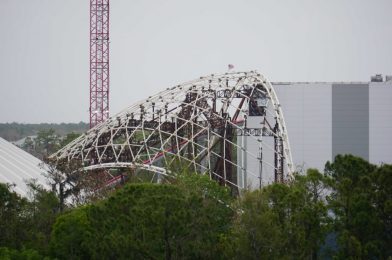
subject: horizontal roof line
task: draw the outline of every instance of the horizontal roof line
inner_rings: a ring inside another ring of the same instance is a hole
[[[378,83],[385,83],[392,84],[392,81],[375,82],[371,82],[367,81],[368,82],[359,81],[347,82],[349,81],[343,82],[321,82],[323,81],[317,82],[304,82],[298,81],[300,82],[271,82],[272,85],[284,85],[301,84],[366,84],[373,83],[371,84]]]

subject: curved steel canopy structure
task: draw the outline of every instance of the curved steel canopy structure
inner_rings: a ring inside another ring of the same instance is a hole
[[[84,169],[88,170],[129,167],[151,171],[155,176],[166,175],[167,169],[177,158],[197,172],[208,174],[222,184],[246,189],[246,179],[260,180],[260,187],[264,181],[263,175],[270,172],[275,181],[282,182],[293,173],[293,164],[287,131],[281,107],[272,85],[259,72],[251,71],[249,72],[230,72],[223,74],[213,74],[169,88],[131,106],[93,128],[50,157],[56,160],[78,160],[83,163]],[[259,167],[247,167],[251,159]]]

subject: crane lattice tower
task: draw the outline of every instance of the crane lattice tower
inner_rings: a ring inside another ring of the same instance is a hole
[[[106,120],[109,116],[109,0],[90,0],[90,105],[89,109],[90,119],[90,128]]]

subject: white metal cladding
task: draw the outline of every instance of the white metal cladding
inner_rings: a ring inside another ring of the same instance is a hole
[[[392,81],[383,82],[280,82],[272,83],[278,95],[286,121],[286,125],[290,134],[291,151],[294,158],[294,165],[299,169],[317,168],[323,172],[326,161],[331,161],[336,153],[349,153],[361,157],[361,148],[364,154],[368,153],[368,157],[362,155],[366,159],[375,164],[386,163],[392,164],[392,140],[391,136],[392,130],[392,87]],[[364,86],[368,85],[369,97],[360,95],[363,90]],[[336,84],[343,90],[336,92]],[[346,138],[340,132],[343,128]],[[364,135],[357,135],[360,130]],[[349,94],[340,95],[343,91]],[[365,136],[368,128],[369,136]],[[343,146],[346,150],[338,149]],[[335,85],[335,94],[332,90]]]
[[[40,166],[42,162],[40,160],[26,152],[12,144],[0,137],[0,182],[3,183],[15,184],[13,190],[23,196],[27,196],[27,187],[25,181],[33,179],[37,180],[37,182],[47,188],[45,177],[41,174],[45,172]]]
[[[309,168],[316,168],[320,170],[324,170],[325,162],[332,159],[332,83],[316,83],[312,82],[308,83],[272,83],[278,95],[286,121],[286,125],[290,134],[290,141],[291,149],[294,160],[294,164],[299,171]]]
[[[237,135],[245,134],[256,142],[260,143],[263,153],[277,153],[273,146],[261,140],[270,137],[275,137],[282,141],[282,160],[284,164],[283,174],[287,177],[293,173],[293,166],[289,140],[283,115],[278,98],[272,85],[259,72],[251,71],[249,72],[232,72],[223,74],[207,76],[172,87],[131,106],[93,128],[51,156],[52,159],[63,160],[81,160],[86,169],[96,169],[130,167],[143,168],[159,174],[166,174],[165,165],[170,166],[176,158],[186,162],[196,171],[209,174],[212,178],[223,179],[225,184],[238,186],[236,176],[227,176],[230,168],[231,174],[236,174],[238,169],[243,169],[244,165],[237,163],[237,157],[235,153],[240,150],[246,153],[247,158],[259,159],[258,151],[247,151],[226,130],[222,132],[218,129],[231,129],[230,133]],[[269,132],[269,136],[259,135],[254,132],[246,132],[246,122],[249,115],[249,102],[261,101],[261,96],[266,98],[268,102],[263,119],[259,124],[259,130]],[[263,161],[264,167],[270,167],[272,171],[276,168],[273,161]],[[247,171],[246,175],[258,177],[260,173]],[[272,133],[270,124],[277,126],[276,131]],[[218,161],[223,162],[219,171],[216,166]],[[232,152],[231,159],[227,158]]]
[[[392,139],[391,135],[392,131],[392,81],[388,81],[384,82],[370,82],[369,87],[369,161],[376,164],[385,163],[392,164]]]

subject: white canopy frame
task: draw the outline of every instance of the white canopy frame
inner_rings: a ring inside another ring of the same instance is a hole
[[[285,180],[290,178],[294,172],[294,168],[287,129],[279,100],[271,83],[262,75],[256,71],[247,72],[230,72],[222,74],[213,74],[169,88],[138,102],[91,129],[87,132],[51,156],[54,160],[80,160],[86,170],[92,170],[114,168],[136,168],[143,169],[165,176],[167,172],[166,167],[171,165],[177,158],[190,166],[197,172],[209,174],[213,178],[218,180],[224,184],[243,189],[233,175],[239,169],[245,171],[247,175],[258,178],[259,173],[251,170],[237,162],[236,150],[246,153],[246,157],[258,160],[267,167],[276,170],[276,163],[263,159],[261,155],[252,151],[247,151],[240,142],[235,142],[235,136],[246,135],[248,139],[260,143],[260,151],[269,152],[278,156],[284,166],[280,171]],[[254,102],[261,97],[266,97],[269,102],[263,111],[259,129],[248,129],[246,124],[251,112],[249,106],[250,102]],[[280,143],[281,151],[263,141],[266,135],[277,139]]]

